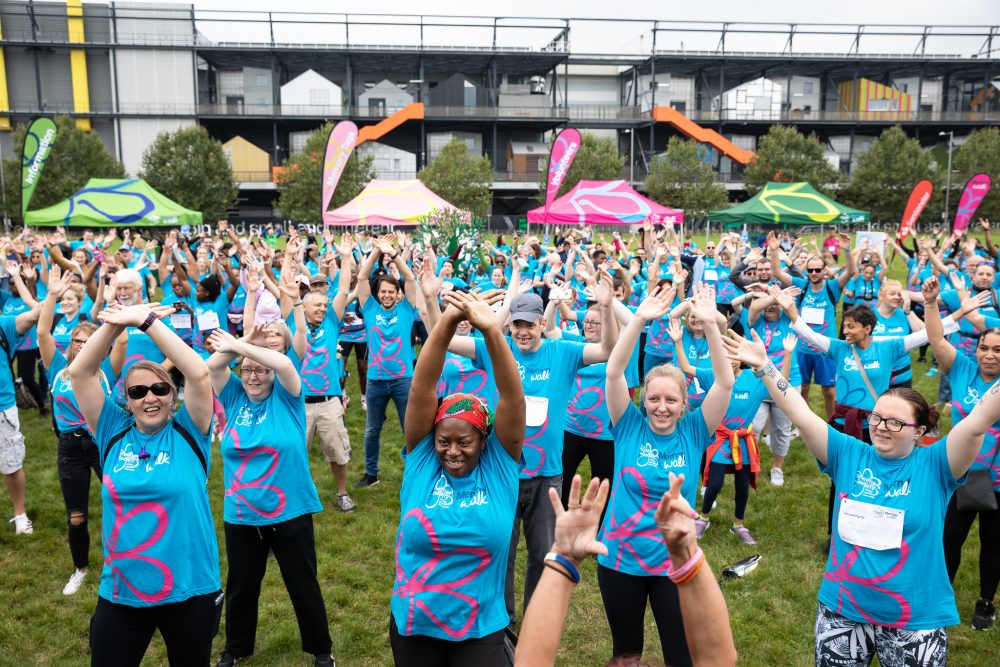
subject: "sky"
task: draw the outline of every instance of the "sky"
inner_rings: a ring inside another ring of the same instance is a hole
[[[749,21],[806,24],[810,22],[840,22],[845,30],[853,31],[856,24],[911,24],[907,30],[919,35],[924,24],[939,26],[935,32],[963,32],[946,26],[969,26],[982,33],[987,25],[1000,25],[1000,0],[848,0],[804,2],[800,0],[717,0],[711,3],[681,2],[650,2],[617,3],[593,0],[505,0],[501,3],[445,0],[381,0],[365,3],[295,0],[193,0],[197,10],[241,11],[240,18],[258,18],[268,11],[293,22],[303,18],[275,12],[348,12],[360,10],[386,14],[467,15],[491,17],[498,13],[520,19],[503,19],[499,42],[503,46],[541,48],[556,35],[564,17],[635,19],[643,22],[627,23],[575,20],[571,23],[571,50],[575,53],[649,54],[653,19],[668,22],[696,21],[725,22]],[[315,23],[278,25],[275,38],[279,42],[345,43],[342,25]],[[419,39],[419,27],[351,26],[351,43],[388,44],[412,43]],[[425,27],[424,38],[426,44],[490,45],[493,36],[490,28]],[[214,41],[268,41],[265,24],[201,22],[201,32]],[[676,50],[716,50],[718,33],[662,31],[657,33],[657,48]],[[727,50],[782,51],[785,47],[785,36],[754,34],[731,34],[727,39]],[[980,51],[984,37],[932,36],[927,43],[927,52],[969,55]],[[795,51],[846,52],[851,48],[853,36],[798,35],[793,46]],[[871,35],[861,37],[861,52],[912,53],[918,44],[918,36],[893,38]],[[545,25],[537,29],[511,27],[524,24]],[[1000,35],[995,41],[995,55],[1000,58]],[[220,14],[200,14],[221,18]]]

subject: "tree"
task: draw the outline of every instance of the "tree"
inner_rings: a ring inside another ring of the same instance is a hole
[[[692,140],[685,140],[675,136],[670,138],[666,152],[657,156],[651,163],[645,183],[648,196],[659,203],[682,208],[691,219],[704,217],[708,211],[721,208],[726,205],[728,198],[725,188],[715,182],[715,176],[712,167],[698,156],[698,143]]]
[[[326,123],[309,136],[302,151],[292,155],[284,161],[277,179],[279,194],[277,206],[285,218],[302,223],[318,224],[322,222],[320,213],[322,198],[321,188],[323,165],[328,137],[332,127],[332,123]],[[373,155],[361,156],[355,151],[348,160],[332,197],[331,209],[341,206],[356,197],[375,176],[372,166],[374,159]]]
[[[564,179],[556,196],[561,196],[572,189],[581,180],[613,180],[620,179],[625,160],[619,153],[616,142],[609,138],[599,138],[589,133],[583,132],[581,138],[581,145]],[[541,173],[538,201],[544,205],[548,172],[547,166]],[[550,146],[555,141],[553,136]]]
[[[214,221],[224,217],[226,210],[235,203],[238,192],[231,167],[220,142],[210,137],[206,129],[198,125],[179,129],[174,132],[161,132],[144,152],[140,176],[159,192],[187,208],[201,212],[206,220]]]
[[[425,168],[418,173],[418,177],[428,188],[459,209],[470,212],[474,215],[483,216],[488,215],[492,208],[491,186],[494,174],[492,164],[489,158],[485,156],[476,157],[470,154],[465,143],[454,139],[444,146],[436,158]]]
[[[979,173],[986,173],[992,178],[992,187],[977,210],[976,218],[983,217],[994,220],[1000,218],[1000,131],[996,126],[972,130],[965,141],[955,152],[953,158],[952,190],[950,200],[951,214],[953,218],[964,186],[969,178]],[[946,169],[946,165],[938,165],[942,174]]]
[[[832,186],[839,184],[841,177],[840,172],[826,161],[823,147],[814,133],[807,136],[801,134],[795,127],[774,125],[769,128],[768,134],[761,138],[757,152],[748,165],[744,174],[744,186],[749,194],[754,195],[765,186],[768,181],[789,182],[807,181],[823,194],[828,194]]]
[[[73,120],[66,115],[55,118],[58,130],[57,137],[30,203],[31,211],[43,208],[64,200],[83,187],[90,178],[123,178],[125,174],[124,168],[111,154],[96,133],[83,131],[77,128]],[[20,158],[28,125],[17,125],[11,137],[16,158],[3,158],[4,186],[7,211],[12,219],[20,220],[21,203],[21,163]]]
[[[934,180],[931,155],[915,139],[908,137],[900,127],[896,126],[884,131],[859,158],[845,193],[845,199],[851,206],[869,211],[873,221],[898,221],[903,214],[909,196],[916,183],[924,179]],[[935,211],[940,210],[932,199],[926,209],[927,215],[936,215]]]

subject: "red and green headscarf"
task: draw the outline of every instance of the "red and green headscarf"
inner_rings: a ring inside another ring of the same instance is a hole
[[[442,400],[435,417],[435,426],[444,419],[449,418],[461,419],[469,423],[484,436],[489,433],[494,421],[494,412],[482,398],[471,394],[461,393],[456,393],[448,396]]]

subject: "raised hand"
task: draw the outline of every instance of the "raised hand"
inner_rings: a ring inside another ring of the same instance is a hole
[[[679,318],[670,318],[669,323],[667,328],[670,338],[676,343],[680,342],[683,337],[683,329]]]
[[[212,345],[213,349],[217,352],[226,353],[235,353],[236,339],[226,330],[219,328],[213,330],[210,334],[208,340]]]
[[[940,285],[936,276],[931,276],[925,280],[921,286],[921,292],[924,298],[925,303],[936,301],[940,293]]]
[[[98,320],[104,323],[126,326],[138,326],[143,324],[149,314],[153,313],[157,318],[162,319],[177,310],[172,306],[162,306],[157,302],[146,304],[137,304],[126,307],[116,303],[108,306],[98,314]]]
[[[685,478],[683,474],[679,475],[669,472],[670,490],[664,494],[654,515],[654,519],[664,539],[665,544],[669,552],[677,554],[684,554],[697,550],[697,543],[695,525],[697,514],[680,493]]]
[[[444,281],[435,274],[434,267],[431,262],[427,261],[425,257],[425,261],[422,264],[418,273],[418,280],[421,290],[425,297],[430,298],[436,298],[439,294]]]
[[[991,224],[989,220],[985,218],[980,218],[979,223],[981,227],[984,231],[989,231],[990,229],[990,224]]]
[[[337,253],[343,258],[352,254],[356,246],[355,242],[349,234],[344,234],[341,239],[341,240],[336,246]]]
[[[584,495],[580,497],[581,479],[580,475],[575,475],[572,481],[569,495],[568,510],[564,510],[558,493],[554,488],[549,488],[549,498],[556,516],[554,546],[557,552],[578,565],[589,555],[605,555],[609,552],[604,544],[596,540],[602,511],[607,499],[610,485],[608,480],[601,481],[597,477],[592,478]]]
[[[783,350],[788,352],[792,352],[796,349],[799,339],[795,333],[790,332],[785,335],[782,342],[783,346]]]
[[[491,291],[488,298],[482,298],[478,295],[461,292],[451,291],[444,294],[442,300],[449,305],[459,309],[472,326],[481,331],[486,331],[492,329],[499,329],[500,325],[490,302],[503,298],[503,294]]]
[[[643,300],[635,313],[637,317],[647,322],[661,318],[670,310],[676,292],[674,288],[667,288],[659,287],[655,289]]]
[[[768,358],[765,347],[756,331],[751,329],[752,338],[744,338],[730,329],[729,337],[723,337],[722,341],[730,360],[746,363],[756,368],[768,364]]]
[[[691,306],[688,314],[693,315],[707,325],[716,321],[715,318],[717,311],[716,304],[715,291],[712,287],[705,285],[701,285],[697,290],[691,301]]]
[[[837,234],[837,244],[840,249],[845,250],[849,249],[851,246],[851,238],[849,234],[841,232]]]

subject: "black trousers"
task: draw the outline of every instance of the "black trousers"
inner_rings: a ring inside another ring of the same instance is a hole
[[[594,439],[564,431],[564,446],[562,459],[563,479],[570,483],[563,483],[562,496],[562,501],[564,508],[568,507],[571,482],[585,456],[589,459],[593,478],[613,480],[614,470],[614,441]]]
[[[40,384],[47,385],[45,373],[39,368],[40,351],[36,348],[28,350],[17,350],[16,355],[18,366],[18,374],[24,386],[33,397],[40,410],[45,410],[45,392]],[[36,379],[36,375],[41,378],[41,384]]]
[[[709,514],[716,499],[723,486],[726,473],[727,464],[712,462],[709,467],[709,476],[702,504],[702,514]],[[751,471],[748,464],[734,471],[735,497],[735,505],[734,514],[735,518],[742,521],[744,517],[749,495]]]
[[[89,535],[88,520],[90,483],[92,470],[99,481],[103,478],[99,449],[85,432],[77,431],[72,434],[59,434],[57,449],[59,481],[67,513],[69,546],[74,566],[79,570],[89,567]],[[73,514],[82,514],[84,520],[75,526],[70,519]]]
[[[664,662],[674,667],[690,667],[692,663],[685,637],[677,587],[667,576],[637,576],[618,572],[598,565],[598,581],[613,640],[613,657],[642,655],[644,645],[644,622],[647,600],[652,610],[658,631]]]
[[[393,654],[394,664],[398,667],[505,667],[507,662],[504,644],[504,632],[501,630],[481,638],[453,641],[421,635],[404,636],[399,633],[395,622],[390,614],[389,629],[390,643]]]
[[[977,516],[979,520],[980,551],[979,556],[980,597],[990,601],[995,597],[1000,581],[1000,509],[991,511],[966,511],[958,510],[954,494],[949,502],[946,514],[943,534],[945,557],[949,578],[953,582],[960,565],[962,547]],[[995,493],[1000,505],[1000,493]]]
[[[262,580],[266,570],[269,551],[273,551],[289,594],[298,623],[303,650],[314,655],[329,655],[332,647],[325,606],[318,580],[312,514],[306,514],[284,522],[260,527],[225,523],[224,528],[229,569],[226,586],[226,648],[235,659],[253,655],[258,619],[258,605]]]
[[[159,630],[167,649],[169,664],[173,667],[205,667],[210,664],[212,640],[218,631],[223,597],[220,592],[193,597],[185,601],[148,607],[133,607],[114,603],[99,597],[90,626],[91,667],[134,667],[140,665],[154,632]]]

